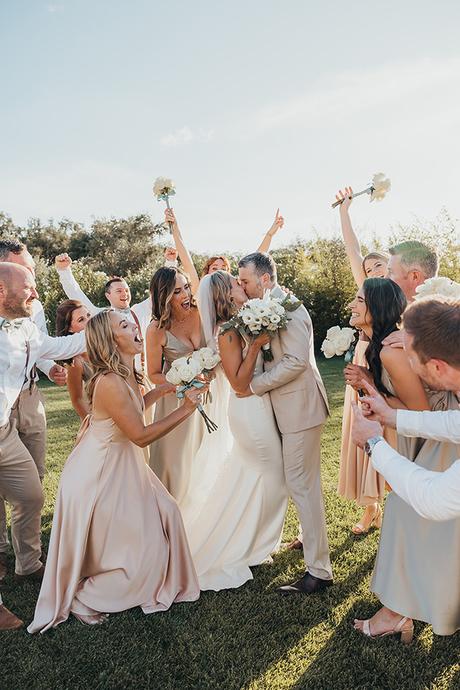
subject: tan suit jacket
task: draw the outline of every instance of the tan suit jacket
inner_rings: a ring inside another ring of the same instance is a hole
[[[329,409],[326,391],[315,361],[312,322],[308,312],[303,305],[288,314],[290,320],[286,329],[279,330],[272,340],[271,345],[274,361],[264,363],[264,373],[254,377],[251,383],[251,390],[259,397],[269,391],[276,419],[281,433],[293,433],[311,428],[324,423],[329,413]],[[276,285],[271,292],[274,297],[285,298],[286,294]]]

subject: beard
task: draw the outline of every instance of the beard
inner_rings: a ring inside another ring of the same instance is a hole
[[[33,300],[31,301],[21,300],[17,298],[9,298],[5,299],[3,311],[5,316],[12,319],[29,317],[32,315],[33,305]]]

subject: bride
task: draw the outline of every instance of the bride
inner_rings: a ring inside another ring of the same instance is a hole
[[[218,417],[220,424],[219,431],[206,436],[193,463],[194,473],[187,498],[181,506],[181,510],[201,590],[218,590],[239,587],[253,577],[250,568],[266,561],[279,544],[287,505],[281,443],[272,408],[269,395],[238,398],[236,394],[247,389],[254,375],[263,370],[261,348],[269,339],[264,334],[247,343],[236,331],[228,331],[223,335],[218,335],[219,326],[230,319],[238,308],[247,301],[247,295],[234,277],[223,271],[217,271],[202,278],[199,289],[198,302],[207,346],[219,349],[222,363],[212,384],[214,398],[209,413],[212,418]]]

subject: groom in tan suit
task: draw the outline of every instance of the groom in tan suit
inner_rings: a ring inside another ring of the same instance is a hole
[[[254,377],[246,394],[262,396],[269,391],[274,412],[282,440],[285,477],[289,493],[297,508],[303,534],[303,547],[305,562],[308,569],[300,581],[278,588],[281,593],[286,594],[299,592],[309,594],[321,591],[332,584],[332,572],[329,555],[320,472],[320,442],[322,428],[329,412],[326,392],[315,361],[312,322],[307,310],[302,305],[290,313],[287,329],[277,331],[271,342],[273,361],[264,363],[264,373]],[[266,290],[270,290],[273,296],[283,299],[287,296],[277,284],[276,265],[270,255],[257,252],[242,258],[239,263],[239,279],[249,298],[261,298]]]

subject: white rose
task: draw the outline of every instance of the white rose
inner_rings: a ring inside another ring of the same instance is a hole
[[[333,340],[341,331],[340,326],[335,326],[328,329],[326,335],[326,339],[331,340]]]
[[[278,330],[278,328],[277,324],[270,323],[267,327],[267,330],[273,332]]]
[[[371,194],[371,201],[375,200],[380,201],[384,198],[391,188],[391,183],[389,179],[384,177],[386,176],[382,173],[378,173],[373,176],[372,184],[373,190]]]
[[[324,354],[325,358],[331,358],[336,354],[336,350],[335,346],[333,342],[327,339],[325,339],[322,344],[321,349]]]
[[[176,368],[171,368],[166,374],[166,380],[173,385],[177,385],[176,386],[181,384],[182,380]]]
[[[242,315],[242,319],[244,324],[249,326],[254,323],[255,319],[255,317],[252,313],[248,312],[247,312]]]
[[[155,181],[153,187],[153,192],[155,196],[158,196],[166,193],[170,195],[175,194],[175,186],[173,180],[169,178],[162,177],[158,177]]]
[[[273,324],[278,324],[281,320],[280,316],[277,314],[272,314],[270,317],[270,323]]]

